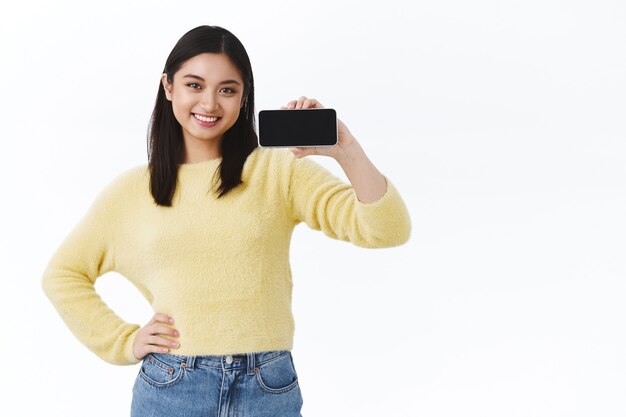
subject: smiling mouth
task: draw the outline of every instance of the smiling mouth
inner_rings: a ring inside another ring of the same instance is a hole
[[[217,122],[220,118],[221,117],[209,116],[210,117],[200,115],[195,113],[192,113],[195,118],[200,121],[206,123],[213,123]]]

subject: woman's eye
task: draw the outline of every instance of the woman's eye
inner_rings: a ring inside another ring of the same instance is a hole
[[[187,86],[188,86],[195,89],[199,88],[201,86],[197,83],[188,83]]]
[[[227,93],[235,93],[235,90],[234,90],[230,88],[223,88],[222,91],[225,91]],[[226,91],[224,90],[228,90]]]

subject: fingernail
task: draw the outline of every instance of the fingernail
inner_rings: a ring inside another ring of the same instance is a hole
[[[174,323],[174,319],[172,318],[170,318],[169,321],[170,323]]]

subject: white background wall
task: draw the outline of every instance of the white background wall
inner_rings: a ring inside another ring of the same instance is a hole
[[[296,228],[292,246],[296,332],[293,354],[304,398],[303,416],[625,416],[626,340],[623,323],[626,312],[626,122],[626,4],[618,0],[577,1],[572,0],[386,2],[274,1],[231,2],[119,2],[24,1],[2,6],[0,17],[0,87],[2,212],[0,301],[3,407],[20,407],[1,415],[127,416],[138,366],[117,367],[100,360],[71,335],[40,288],[41,275],[50,256],[102,188],[122,170],[147,161],[145,134],[163,65],[173,45],[188,30],[203,23],[224,26],[237,35],[249,51],[256,81],[258,109],[276,108],[303,94],[335,108],[381,171],[394,181],[409,207],[414,227],[410,243],[394,249],[367,250],[332,240],[302,225]],[[110,272],[98,280],[97,289],[108,304],[129,322],[145,324],[152,315],[151,307],[121,275]],[[334,160],[317,160],[342,175]]]

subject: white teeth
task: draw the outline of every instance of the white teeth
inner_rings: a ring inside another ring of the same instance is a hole
[[[206,122],[214,122],[218,120],[218,117],[206,117],[196,114],[193,116],[199,120]]]

